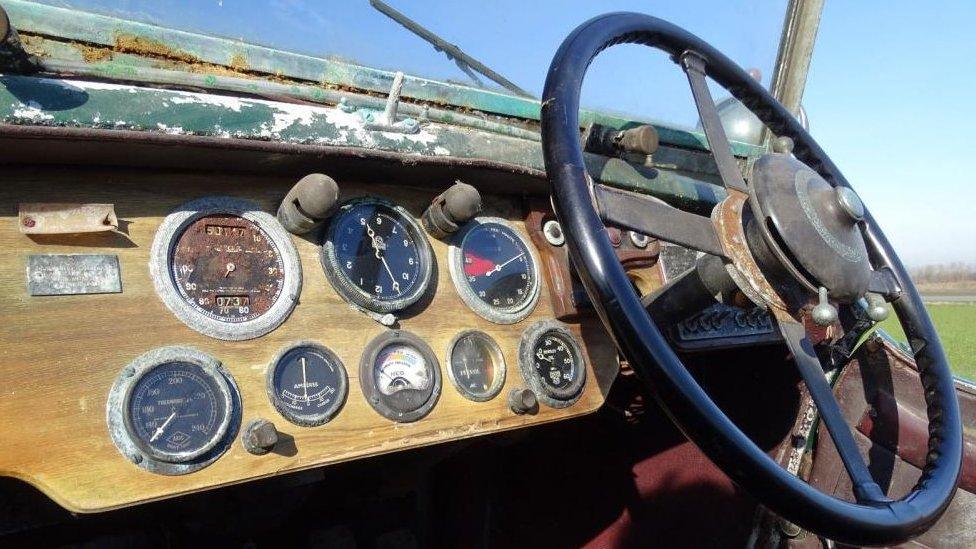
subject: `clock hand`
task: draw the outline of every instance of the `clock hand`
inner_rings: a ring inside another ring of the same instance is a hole
[[[381,259],[382,263],[386,270],[392,282],[392,286],[394,291],[399,292],[399,284],[395,278],[385,258],[385,257],[376,256]]]

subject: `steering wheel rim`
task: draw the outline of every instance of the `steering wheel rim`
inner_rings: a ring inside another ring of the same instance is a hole
[[[623,43],[641,44],[665,51],[677,61],[686,52],[695,52],[704,62],[704,73],[745,104],[777,135],[789,137],[794,141],[793,155],[836,187],[851,187],[836,166],[789,112],[741,68],[716,49],[690,33],[666,21],[637,13],[612,13],[594,18],[577,27],[564,41],[552,60],[544,88],[541,119],[543,151],[555,212],[564,230],[569,255],[599,316],[627,360],[671,419],[705,454],[742,487],[776,513],[813,532],[844,543],[876,545],[898,543],[919,535],[935,523],[949,504],[957,484],[962,460],[962,427],[952,374],[937,334],[906,271],[868,211],[864,213],[863,237],[873,264],[888,267],[902,292],[891,301],[915,352],[927,403],[930,425],[929,451],[926,465],[916,487],[900,501],[883,499],[866,504],[843,501],[820,491],[782,468],[756,445],[715,405],[684,367],[639,300],[606,235],[587,177],[580,140],[578,113],[581,85],[590,63],[604,48]]]

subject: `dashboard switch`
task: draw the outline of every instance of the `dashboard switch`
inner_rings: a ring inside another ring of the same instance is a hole
[[[326,175],[318,173],[312,173],[300,179],[286,195],[278,209],[277,216],[280,223],[290,232],[297,235],[306,234],[320,225],[336,211],[339,195],[339,188],[335,180]]]
[[[242,441],[243,445],[248,452],[257,455],[263,455],[273,450],[279,439],[278,433],[274,424],[268,420],[262,418],[258,418],[250,422],[245,428],[242,435]]]
[[[511,410],[517,415],[532,414],[536,414],[539,409],[538,399],[535,393],[531,389],[521,388],[515,388],[509,394],[508,399]]]

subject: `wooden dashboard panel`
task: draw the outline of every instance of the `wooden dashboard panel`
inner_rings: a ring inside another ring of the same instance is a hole
[[[516,359],[520,334],[533,322],[554,317],[546,283],[532,316],[514,325],[495,325],[471,312],[456,293],[447,268],[447,244],[430,238],[437,264],[432,300],[412,317],[402,318],[399,326],[422,337],[439,356],[444,383],[438,403],[427,417],[414,423],[398,424],[381,417],[364,399],[357,376],[362,348],[386,328],[350,307],[332,290],[321,268],[316,238],[292,237],[301,258],[304,280],[300,301],[288,320],[270,334],[245,342],[220,341],[194,332],[177,319],[156,296],[149,273],[149,248],[160,221],[178,205],[203,196],[226,195],[250,199],[270,213],[295,179],[289,177],[217,176],[212,174],[154,173],[132,170],[67,170],[5,167],[0,197],[0,403],[0,474],[27,480],[72,512],[95,512],[286,472],[558,420],[591,412],[602,406],[606,385],[617,367],[616,351],[596,318],[571,326],[587,354],[587,383],[579,403],[562,410],[542,406],[538,415],[515,415],[507,408],[506,395],[511,388],[524,386]],[[110,387],[123,367],[143,352],[165,345],[187,345],[213,355],[229,369],[241,390],[243,426],[256,417],[270,419],[287,438],[293,437],[293,451],[256,456],[246,452],[238,440],[214,464],[189,475],[170,477],[149,473],[126,460],[112,443],[106,423],[106,403]],[[322,427],[295,427],[276,412],[265,392],[268,363],[284,347],[297,340],[312,340],[332,348],[346,366],[350,382],[348,399],[337,417]],[[123,293],[32,298],[27,292],[26,267],[28,254],[83,253],[117,254],[121,267]],[[473,327],[492,335],[503,349],[507,369],[505,386],[498,398],[480,403],[464,399],[447,379],[445,367],[447,344],[459,332]],[[23,202],[114,202],[123,233],[82,236],[27,236],[17,230],[17,204]],[[340,182],[343,199],[366,194],[392,199],[418,217],[434,195],[451,181],[430,189]],[[522,204],[516,198],[493,196],[484,188],[485,214],[507,218],[524,233]],[[610,375],[594,372],[593,365],[613,369]]]

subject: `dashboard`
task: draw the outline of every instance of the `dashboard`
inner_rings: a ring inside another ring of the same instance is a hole
[[[27,481],[73,512],[96,512],[283,473],[569,418],[599,409],[619,366],[615,348],[596,317],[567,309],[573,287],[565,252],[553,230],[551,211],[523,195],[482,193],[482,211],[455,232],[437,239],[425,228],[421,215],[450,179],[422,187],[365,179],[341,179],[337,208],[316,231],[298,235],[287,232],[275,212],[295,179],[287,177],[99,168],[10,168],[0,198],[6,215],[0,219],[1,270],[0,434],[5,442],[0,473]],[[112,205],[112,230],[75,234],[25,230],[37,205]],[[658,284],[646,239],[624,239],[632,254],[647,256],[637,270]]]

